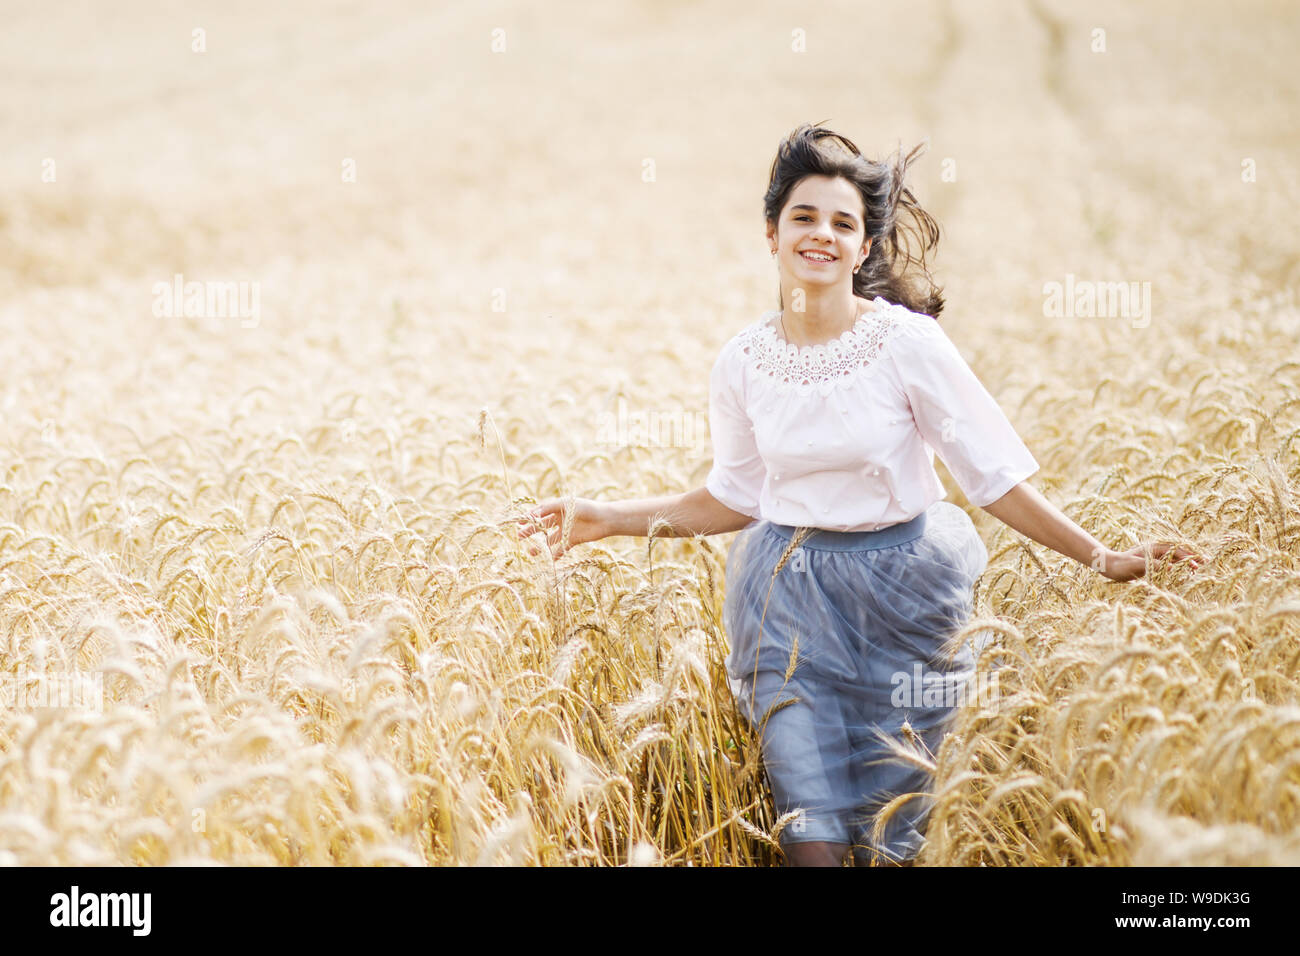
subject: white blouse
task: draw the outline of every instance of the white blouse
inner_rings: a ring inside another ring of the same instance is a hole
[[[733,336],[723,347],[710,373],[710,426],[714,458],[705,486],[716,499],[737,512],[781,524],[844,531],[874,530],[911,519],[947,494],[932,461],[937,452],[972,505],[989,505],[1038,470],[1038,464],[988,391],[984,388],[936,320],[876,296],[877,309],[863,314],[853,328],[832,342],[811,346],[793,346],[778,335],[774,310]]]

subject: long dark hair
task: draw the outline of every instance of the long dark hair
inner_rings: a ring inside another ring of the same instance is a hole
[[[867,159],[850,140],[820,125],[801,124],[782,141],[771,167],[769,183],[764,199],[765,221],[774,228],[793,188],[808,175],[842,177],[856,188],[863,199],[865,232],[872,240],[869,254],[853,278],[854,295],[870,298],[879,295],[914,312],[938,318],[945,300],[926,267],[926,255],[939,241],[939,224],[920,206],[904,182],[908,167],[924,150],[924,142],[903,157],[900,149],[884,162]]]

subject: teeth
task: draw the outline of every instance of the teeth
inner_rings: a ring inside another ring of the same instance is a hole
[[[809,258],[815,258],[821,261],[833,261],[832,257],[816,253],[804,252],[802,255]]]

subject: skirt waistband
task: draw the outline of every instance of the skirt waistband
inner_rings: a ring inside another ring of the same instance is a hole
[[[912,519],[873,531],[844,532],[818,528],[802,542],[802,546],[815,550],[841,551],[875,550],[896,546],[918,538],[924,533],[926,525],[926,512],[921,512]],[[791,540],[799,529],[797,527],[768,522],[771,529],[786,540]]]

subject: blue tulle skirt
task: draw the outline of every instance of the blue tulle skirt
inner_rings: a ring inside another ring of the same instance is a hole
[[[730,644],[726,665],[739,710],[760,735],[763,762],[779,815],[802,811],[781,831],[780,842],[827,841],[853,845],[855,854],[896,861],[914,858],[922,846],[932,800],[928,795],[933,775],[924,765],[894,755],[883,734],[913,753],[935,755],[960,705],[972,698],[975,657],[982,642],[965,642],[954,655],[950,639],[970,618],[973,586],[987,565],[988,554],[968,514],[951,502],[939,501],[912,520],[872,532],[816,531],[798,544],[799,529],[759,520],[737,534],[728,554],[724,622]],[[874,818],[889,800],[906,793],[919,794],[894,810],[879,840],[872,837]]]

